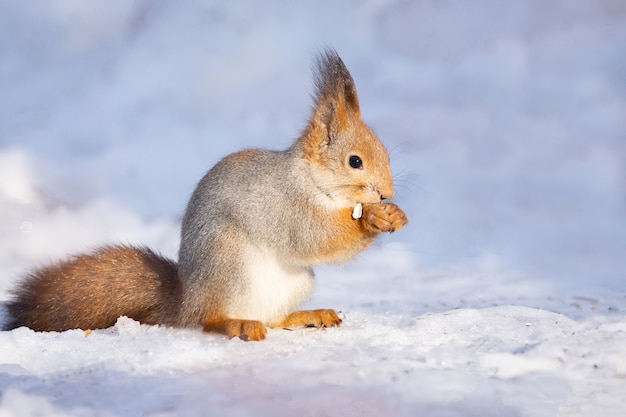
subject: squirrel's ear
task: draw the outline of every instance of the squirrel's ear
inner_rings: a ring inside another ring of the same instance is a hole
[[[330,142],[337,133],[344,129],[348,122],[349,115],[344,101],[333,97],[323,97],[318,101],[313,113],[311,121],[312,126],[315,130],[326,132],[324,140]]]
[[[315,69],[315,81],[316,91],[314,96],[315,104],[313,115],[310,122],[309,131],[317,132],[316,136],[321,142],[318,147],[327,146],[332,140],[336,133],[342,130],[349,122],[351,118],[360,118],[360,111],[357,93],[352,77],[337,52],[331,49],[327,49],[317,58]]]

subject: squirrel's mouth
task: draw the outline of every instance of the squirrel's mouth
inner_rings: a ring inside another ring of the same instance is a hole
[[[374,204],[383,202],[383,201],[393,197],[393,190],[390,196],[380,192],[377,186],[371,185],[365,189],[365,191],[361,197],[357,202],[361,203],[365,203]]]
[[[386,199],[381,195],[377,192],[373,190],[369,190],[363,193],[358,193],[360,194],[354,196],[352,207],[355,204],[375,204],[380,203]]]

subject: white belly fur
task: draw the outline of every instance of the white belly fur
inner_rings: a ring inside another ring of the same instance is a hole
[[[314,279],[312,270],[281,261],[273,251],[250,246],[246,249],[246,273],[247,285],[242,295],[236,298],[228,313],[228,317],[260,321],[268,325],[277,324],[290,313],[297,309],[310,295],[314,286]]]

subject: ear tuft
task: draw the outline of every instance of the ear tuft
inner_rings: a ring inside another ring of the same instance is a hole
[[[334,102],[338,106],[345,106],[345,110],[349,111],[359,116],[359,104],[356,89],[352,78],[348,70],[338,54],[333,48],[327,48],[321,53],[317,57],[314,74],[316,90],[315,96],[317,105],[327,102]]]
[[[335,50],[329,48],[320,54],[315,62],[314,73],[316,90],[314,95],[315,103],[312,116],[302,136],[298,142],[309,159],[319,158],[324,154],[340,132],[356,119],[360,119],[359,103],[354,82],[345,65]]]

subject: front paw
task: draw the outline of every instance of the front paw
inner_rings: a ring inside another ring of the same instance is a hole
[[[377,203],[375,204],[363,204],[363,213],[361,220],[363,227],[370,232],[374,233],[387,232],[393,233],[408,223],[408,220],[404,212],[396,205],[392,203]]]

